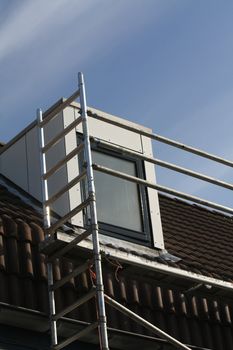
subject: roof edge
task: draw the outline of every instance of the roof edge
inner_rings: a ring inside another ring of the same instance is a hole
[[[184,278],[192,281],[197,283],[201,283],[233,292],[233,283],[219,279],[199,274],[191,271],[185,270],[170,266],[162,264],[156,261],[152,261],[140,256],[133,255],[132,253],[120,251],[111,247],[112,248],[106,247],[104,249],[106,254],[113,257],[120,259],[118,260],[126,261],[135,265],[142,267],[162,273],[166,273],[167,275],[171,275],[175,277]]]
[[[133,254],[133,252],[119,250],[119,248],[103,244],[100,239],[101,251],[110,258],[118,259],[121,262],[126,263],[137,266],[137,267],[164,274],[165,274],[176,279],[178,278],[194,283],[200,283],[206,286],[210,286],[219,289],[233,293],[233,282],[225,281],[225,280],[207,276],[203,274],[196,273],[189,270],[186,270],[161,263],[156,260],[152,260],[144,256],[138,255]],[[58,241],[62,242],[66,244],[70,242],[74,238],[65,233],[58,231],[54,240],[47,242],[49,246]],[[79,243],[80,248],[88,251],[92,251],[92,242],[87,239]],[[41,247],[46,249],[46,240]]]

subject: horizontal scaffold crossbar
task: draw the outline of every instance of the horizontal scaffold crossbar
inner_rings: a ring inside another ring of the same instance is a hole
[[[93,111],[88,111],[89,116],[93,118],[119,127],[133,132],[149,138],[156,141],[167,144],[174,147],[197,155],[225,165],[231,167],[233,167],[233,161],[231,161],[204,151],[184,144],[176,141],[148,131],[139,127],[132,126],[128,124],[124,123],[121,122],[114,119],[110,119],[107,117],[102,115],[98,115],[91,112]]]
[[[147,181],[143,179],[132,176],[121,172],[117,171],[111,169],[97,164],[93,164],[93,166],[94,170],[111,175],[117,177],[124,179],[130,182],[132,182],[143,185],[147,187],[155,189],[165,193],[173,195],[189,201],[190,201],[209,207],[222,211],[232,214],[233,214],[233,209],[225,206],[220,205],[210,201],[205,200],[201,198],[195,196],[189,195],[185,193],[177,191],[168,187],[163,186]]]
[[[159,159],[154,158],[146,156],[130,150],[124,147],[110,144],[108,142],[100,140],[96,138],[92,138],[92,141],[96,143],[96,144],[112,150],[116,150],[122,153],[123,154],[130,155],[140,159],[154,164],[186,175],[202,180],[227,189],[233,190],[233,184],[228,183],[217,179],[191,170],[183,167],[178,166],[172,163],[166,162]]]

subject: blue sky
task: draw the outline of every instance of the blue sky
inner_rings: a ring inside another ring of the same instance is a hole
[[[233,19],[233,0],[96,0],[0,0],[0,115],[1,125],[0,140],[7,142],[35,118],[35,111],[38,106],[44,110],[61,97],[70,95],[77,88],[77,71],[83,71],[86,79],[88,104],[92,106],[150,127],[155,132],[233,160]],[[166,146],[155,145],[155,155],[196,169],[231,181],[233,172],[221,166],[215,167],[209,162],[200,162],[196,157],[186,156],[182,157],[179,152],[171,153]],[[183,190],[192,190],[193,194],[206,196],[210,199],[219,199],[219,192],[214,191],[200,182],[189,182],[182,177],[171,178],[158,170],[158,175],[163,183],[170,184],[174,182],[176,187]],[[221,197],[228,205],[232,200],[232,196],[225,194]]]

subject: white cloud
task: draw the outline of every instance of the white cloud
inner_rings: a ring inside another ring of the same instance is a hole
[[[76,17],[77,18],[87,11],[91,6],[92,2],[86,1],[79,2],[79,7],[77,1],[71,0],[58,0],[54,1],[36,0],[31,1],[28,0],[20,2],[20,6],[12,7],[12,14],[7,21],[2,21],[2,25],[0,27],[0,44],[1,42],[0,60],[14,53],[18,50],[22,50],[28,45],[49,33],[50,28],[54,27],[55,30],[61,25],[67,22],[68,18]],[[39,43],[38,42],[38,46],[44,46]]]
[[[54,1],[38,0],[23,0],[11,9],[11,15],[5,21],[1,19],[0,32],[0,60],[21,51],[36,41],[38,41],[38,50],[44,47],[48,38],[53,39],[59,38],[61,49],[63,46],[62,40],[68,32],[69,34],[68,42],[78,40],[78,43],[88,44],[91,37],[91,42],[95,47],[105,39],[110,37],[114,38],[123,34],[126,38],[132,30],[134,30],[151,17],[158,19],[163,11],[170,7],[157,0],[157,11],[154,13],[150,13],[151,1],[148,2],[146,7],[142,1],[134,0],[125,1],[87,0],[78,1],[76,0],[58,0]]]
[[[76,74],[78,68],[87,66],[88,62],[93,63],[98,58],[114,49],[117,44],[126,41],[140,30],[147,21],[160,19],[158,18],[171,7],[157,0],[157,10],[155,14],[150,9],[154,6],[154,2],[149,1],[145,7],[144,2],[139,0],[122,1],[90,0],[81,1],[73,0],[58,0],[54,1],[36,0],[30,1],[22,1],[16,9],[12,8],[12,14],[7,21],[3,21],[0,27],[0,76],[5,89],[1,93],[0,98],[1,106],[7,106],[14,100],[15,106],[25,101],[33,94],[42,97],[46,90],[51,90],[64,80],[67,75]],[[119,54],[123,58],[123,53]]]

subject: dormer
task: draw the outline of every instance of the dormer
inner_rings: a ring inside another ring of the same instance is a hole
[[[164,245],[157,189],[146,188],[143,184],[133,183],[121,178],[100,172],[94,171],[96,190],[98,219],[101,239],[104,243],[113,243],[118,246],[128,246],[131,250],[144,249],[148,252],[155,248],[163,249]],[[151,139],[133,130],[140,130],[145,133],[151,133],[151,130],[145,127],[128,121],[93,108],[88,108],[90,134],[92,138],[92,152],[93,162],[116,171],[154,183],[156,182],[155,169],[154,164],[142,160],[140,156],[153,157]],[[1,154],[1,173],[37,199],[42,200],[40,173],[40,164],[37,121],[36,120],[5,146]],[[82,139],[82,127],[79,125],[68,133],[47,152],[47,166],[48,170],[73,151],[74,155],[68,162],[51,176],[48,181],[49,193],[51,197],[61,188],[65,186],[71,181],[82,171],[83,163],[82,153],[75,155],[75,149]],[[49,143],[55,136],[62,132],[80,117],[80,104],[73,102],[48,123],[45,127],[45,144]],[[52,206],[54,213],[63,216],[82,202],[85,198],[85,180],[73,186],[69,191],[60,197]],[[71,219],[71,224],[80,227],[85,226],[87,218],[85,210]],[[44,118],[65,101],[64,99],[59,101],[44,114]],[[104,120],[111,121],[115,124],[105,122]]]

